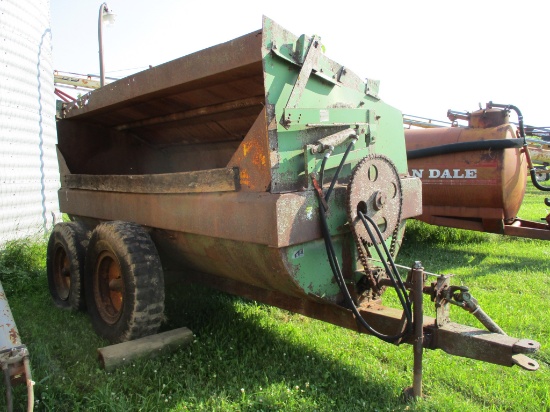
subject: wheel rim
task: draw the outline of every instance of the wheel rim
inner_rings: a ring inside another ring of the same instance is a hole
[[[60,245],[58,245],[55,250],[54,256],[53,267],[53,278],[55,290],[60,300],[67,300],[69,296],[71,283],[70,270],[70,261],[64,248]]]
[[[102,251],[97,260],[96,269],[94,275],[94,295],[97,309],[100,315],[105,322],[109,324],[114,324],[119,319],[122,312],[124,292],[124,286],[122,280],[120,265],[115,255],[109,251]]]

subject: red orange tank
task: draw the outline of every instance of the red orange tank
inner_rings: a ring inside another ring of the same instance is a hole
[[[409,174],[422,178],[423,214],[417,218],[431,224],[498,233],[504,233],[504,224],[513,222],[521,205],[525,193],[527,173],[526,162],[521,148],[503,148],[498,144],[491,146],[490,141],[515,139],[507,143],[514,144],[517,139],[515,129],[508,121],[508,112],[503,110],[491,109],[478,111],[467,115],[469,123],[468,127],[454,127],[405,130],[407,153],[415,153],[421,157],[409,159]],[[448,144],[457,147],[451,153],[425,155],[416,150],[432,147],[440,147],[442,153],[449,148]],[[479,150],[471,150],[477,144],[486,147]]]

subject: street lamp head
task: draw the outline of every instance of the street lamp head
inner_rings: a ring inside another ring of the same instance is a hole
[[[111,11],[109,9],[106,3],[103,3],[102,14],[102,21],[107,25],[105,26],[110,26],[114,24],[116,20],[117,15]]]

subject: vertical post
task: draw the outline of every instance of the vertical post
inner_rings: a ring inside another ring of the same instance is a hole
[[[100,86],[103,87],[105,82],[104,66],[103,59],[102,33],[103,27],[103,15],[105,11],[108,11],[106,3],[102,3],[99,10],[98,25],[98,32],[99,52],[100,74]]]
[[[423,294],[424,274],[421,262],[416,261],[413,267],[412,274],[413,310],[414,338],[413,350],[414,356],[413,379],[413,397],[416,398],[422,397],[422,368],[423,346]]]

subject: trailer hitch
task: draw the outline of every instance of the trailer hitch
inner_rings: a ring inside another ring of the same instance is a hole
[[[507,366],[517,365],[527,370],[533,371],[539,368],[538,362],[524,355],[537,352],[540,348],[540,344],[534,340],[510,338],[481,308],[477,300],[471,294],[468,287],[464,286],[450,285],[450,279],[453,275],[441,275],[429,285],[425,285],[426,275],[420,262],[415,262],[410,270],[406,285],[411,292],[414,315],[414,334],[408,343],[413,344],[414,364],[413,387],[406,388],[404,392],[406,397],[422,397],[422,363],[423,349],[440,349],[451,354],[476,359]],[[460,307],[474,315],[489,331],[485,331],[451,322],[449,318],[450,304]],[[436,320],[423,316],[422,294],[428,294],[435,303],[436,311]]]

